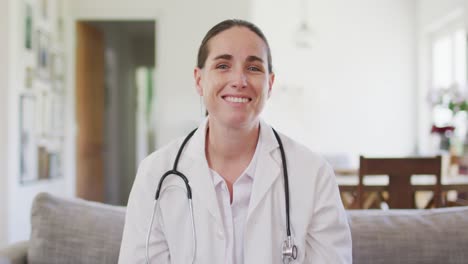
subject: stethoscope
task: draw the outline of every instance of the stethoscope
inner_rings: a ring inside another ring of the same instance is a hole
[[[160,195],[161,195],[161,188],[164,181],[169,175],[177,175],[183,180],[185,184],[191,218],[193,243],[193,247],[192,264],[195,260],[196,250],[196,237],[192,201],[192,191],[187,177],[182,173],[177,170],[177,168],[181,154],[186,144],[196,131],[196,129],[187,135],[178,151],[172,170],[170,170],[163,174],[159,182],[156,192],[153,210],[146,239],[146,263],[149,264],[149,244],[152,226],[155,216]],[[286,231],[287,237],[282,246],[282,255],[283,263],[289,263],[297,258],[297,248],[291,235],[290,226],[289,201],[289,185],[285,154],[281,140],[276,131],[272,128],[280,149],[282,162],[284,181],[285,202],[286,220]]]

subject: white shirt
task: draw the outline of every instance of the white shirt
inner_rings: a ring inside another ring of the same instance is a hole
[[[253,157],[250,163],[246,169],[237,180],[233,183],[233,200],[231,205],[230,200],[230,194],[225,181],[217,172],[211,169],[210,170],[213,182],[224,227],[225,240],[226,264],[243,264],[243,247],[244,229],[250,200],[256,165],[257,158],[260,147],[261,141],[259,136],[256,149]]]

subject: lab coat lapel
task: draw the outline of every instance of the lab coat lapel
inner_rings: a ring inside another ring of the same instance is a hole
[[[216,195],[211,175],[205,155],[205,140],[207,120],[205,120],[199,127],[191,139],[188,143],[184,152],[181,156],[181,164],[179,170],[187,176],[192,190],[194,202],[194,207],[199,206],[204,206],[216,220],[217,223],[222,224],[221,218]]]
[[[259,204],[281,172],[281,160],[278,142],[277,141],[270,126],[263,121],[261,121],[260,131],[262,139],[262,143],[259,155],[257,159],[257,163],[255,173],[250,202],[247,217],[247,224],[252,213]]]

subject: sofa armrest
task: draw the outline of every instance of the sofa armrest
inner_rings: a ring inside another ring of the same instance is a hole
[[[27,264],[27,254],[29,241],[23,241],[8,246],[0,249],[0,264]]]

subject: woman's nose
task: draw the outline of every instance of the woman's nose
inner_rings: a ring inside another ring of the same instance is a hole
[[[231,83],[233,88],[245,88],[247,85],[247,76],[245,72],[242,70],[241,69],[233,71],[232,77],[232,81]]]

